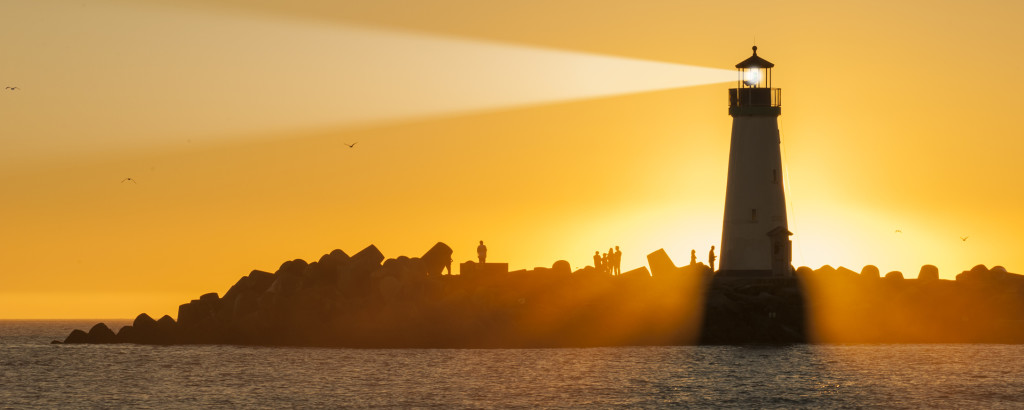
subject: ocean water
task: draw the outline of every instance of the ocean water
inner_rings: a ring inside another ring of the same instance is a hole
[[[472,408],[539,407],[551,408],[666,407],[732,408],[871,407],[900,408],[1024,408],[1024,345],[797,345],[781,347],[747,347],[719,346],[556,349],[346,349],[215,346],[51,345],[50,340],[62,340],[73,328],[88,329],[94,321],[0,321],[0,407],[99,407],[140,408],[253,407],[257,408],[418,407]],[[128,322],[106,321],[114,329]]]

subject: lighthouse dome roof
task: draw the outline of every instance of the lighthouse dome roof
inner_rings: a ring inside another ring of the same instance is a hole
[[[770,68],[774,67],[774,64],[760,57],[756,54],[757,46],[753,46],[753,55],[745,60],[739,63],[734,67],[739,68],[749,68],[753,67],[764,68]]]

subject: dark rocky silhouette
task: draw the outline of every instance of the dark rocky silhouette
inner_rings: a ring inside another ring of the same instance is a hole
[[[882,343],[963,342],[1024,343],[1024,276],[980,265],[958,275],[955,281],[939,279],[935,266],[923,265],[917,280],[905,280],[894,272],[881,279],[877,267],[867,265],[859,273],[843,267],[797,268],[793,278],[731,278],[715,274],[704,264],[676,267],[663,249],[647,255],[650,264],[615,276],[591,266],[573,271],[567,261],[556,261],[550,266],[509,272],[507,264],[465,262],[460,275],[439,274],[451,258],[451,248],[439,242],[420,257],[387,258],[372,245],[351,256],[337,249],[312,262],[297,259],[284,262],[274,273],[256,270],[242,277],[222,295],[207,293],[180,306],[177,319],[165,315],[157,320],[144,313],[115,333],[99,322],[88,331],[73,330],[62,343],[192,344],[197,343],[369,347],[554,347],[691,344]]]
[[[700,339],[700,344],[775,344],[802,343],[808,340],[805,325],[806,314],[803,290],[799,281],[795,278],[741,278],[724,275],[716,275],[707,292],[703,324]]]
[[[66,344],[72,344],[89,343],[89,337],[87,332],[78,329],[75,329],[66,337],[63,343]]]
[[[830,343],[1024,343],[1024,291],[1024,276],[979,265],[958,275],[955,281],[936,279],[901,280],[902,274],[878,279],[877,270],[866,267],[861,275],[818,270],[805,272],[800,278],[805,289],[809,342]],[[933,270],[926,265],[921,271],[929,272]]]

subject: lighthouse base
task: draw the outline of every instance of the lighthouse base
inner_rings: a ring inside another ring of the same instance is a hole
[[[739,278],[769,278],[775,276],[770,268],[769,270],[720,270],[716,273],[716,277]]]

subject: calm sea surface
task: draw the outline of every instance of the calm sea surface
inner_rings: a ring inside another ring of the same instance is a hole
[[[380,350],[220,346],[50,345],[52,339],[62,340],[74,327],[86,330],[98,321],[0,321],[0,407],[268,407],[548,407],[640,407],[791,408],[795,407],[1024,408],[1024,345],[886,345],[758,347],[650,347],[504,350],[416,349]],[[106,321],[114,330],[128,322]]]

